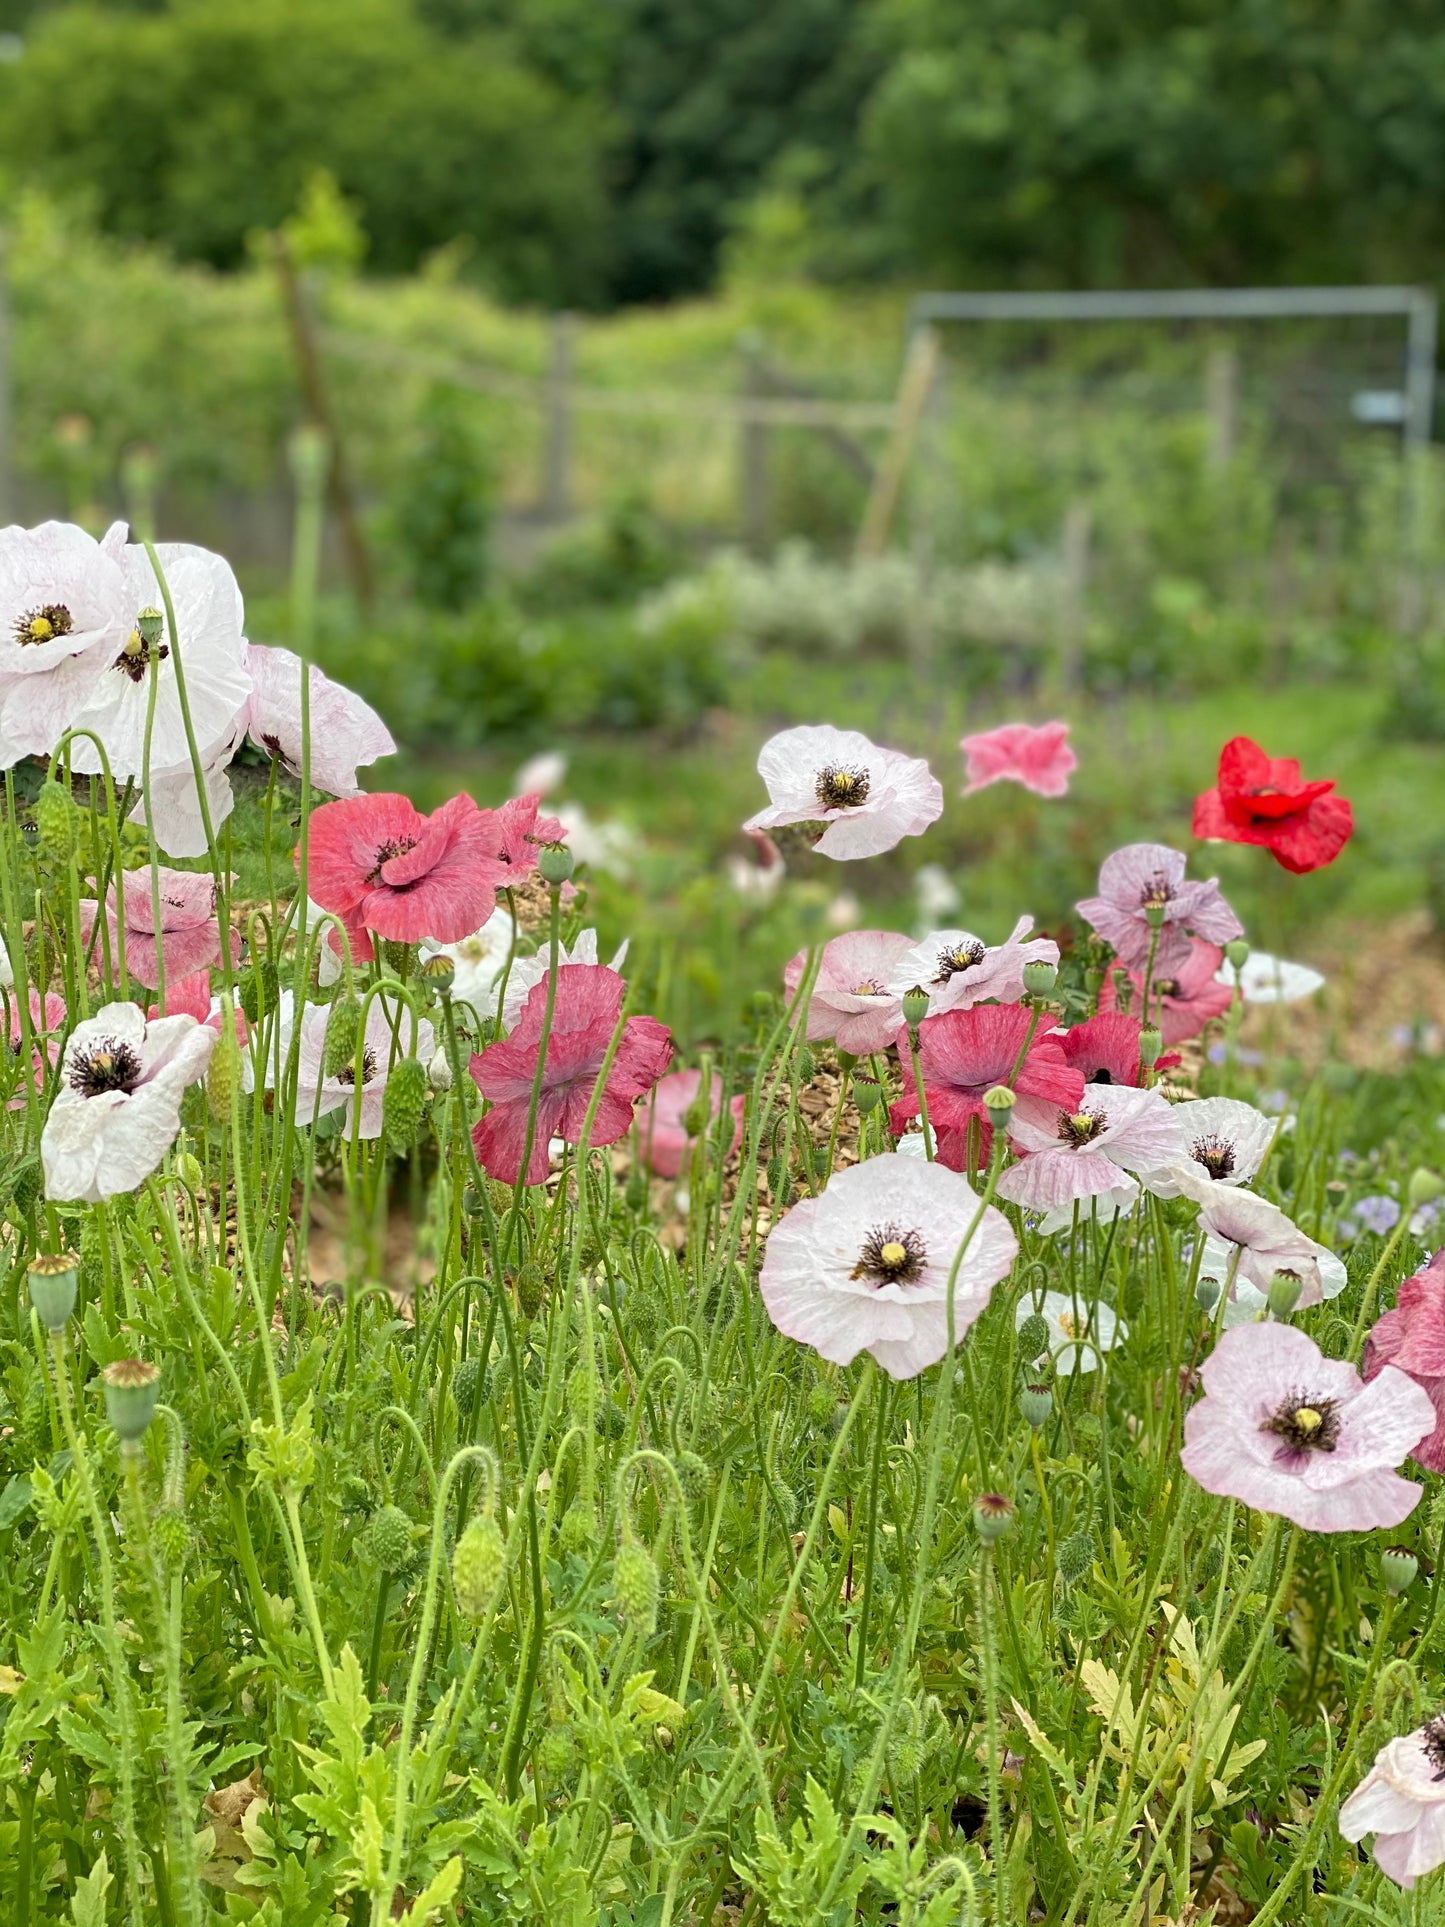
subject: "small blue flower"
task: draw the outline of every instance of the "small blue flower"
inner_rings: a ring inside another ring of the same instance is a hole
[[[1395,1199],[1380,1193],[1360,1199],[1353,1209],[1360,1224],[1367,1230],[1378,1236],[1386,1236],[1397,1224],[1401,1215],[1401,1207]]]

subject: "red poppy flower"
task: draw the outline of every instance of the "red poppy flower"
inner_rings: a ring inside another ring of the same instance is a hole
[[[1058,1034],[1064,1057],[1070,1067],[1080,1071],[1087,1084],[1115,1084],[1137,1088],[1141,1077],[1140,1044],[1142,1025],[1138,1019],[1111,1008]]]
[[[1217,980],[1224,959],[1220,947],[1191,937],[1189,955],[1173,975],[1156,972],[1150,987],[1150,1017],[1157,1023],[1164,1045],[1171,1046],[1199,1035],[1210,1020],[1227,1012],[1233,999],[1233,989]],[[1100,990],[1099,1012],[1114,1012],[1116,1005],[1113,971],[1109,972]],[[1144,973],[1132,971],[1135,1010],[1141,1008]]]
[[[617,973],[601,965],[564,965],[557,970],[557,987],[526,1182],[539,1185],[547,1178],[549,1141],[556,1136],[577,1144],[622,1005],[626,985]],[[513,1184],[523,1166],[529,1110],[547,1002],[546,980],[533,987],[512,1033],[471,1058],[470,1075],[492,1106],[473,1129],[473,1140],[480,1164],[494,1178]],[[634,1101],[658,1081],[671,1059],[670,1031],[651,1015],[628,1018],[594,1120],[589,1142],[598,1147],[614,1143],[632,1127]]]
[[[369,933],[400,942],[457,943],[483,925],[494,909],[496,890],[513,876],[500,852],[501,834],[494,811],[480,809],[468,795],[457,795],[428,817],[401,794],[379,793],[346,798],[322,806],[311,816],[308,893],[318,906],[341,917],[350,935],[353,959],[368,960],[373,954]]]
[[[938,1134],[938,1157],[953,1168],[960,1169],[969,1122],[976,1116],[984,1130],[984,1155],[989,1137],[983,1094],[994,1086],[1011,1083],[1019,1099],[1037,1098],[1056,1109],[1075,1109],[1083,1101],[1084,1074],[1068,1064],[1057,1034],[1036,1032],[1015,1078],[1013,1073],[1029,1033],[1033,1015],[1021,1006],[980,1005],[925,1019],[919,1029],[919,1068],[928,1105],[930,1124]],[[920,1109],[916,1092],[897,1101],[890,1109],[890,1126],[896,1136]],[[911,1070],[905,1065],[905,1080],[911,1082]]]
[[[1297,760],[1271,758],[1252,740],[1243,736],[1232,739],[1221,751],[1217,787],[1197,797],[1192,828],[1196,837],[1266,846],[1284,869],[1302,875],[1333,862],[1353,831],[1353,816],[1350,802],[1333,794],[1333,779],[1303,780]]]

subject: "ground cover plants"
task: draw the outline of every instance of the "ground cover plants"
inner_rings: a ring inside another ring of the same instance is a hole
[[[1372,1093],[1374,1129],[1338,1079],[1279,1089],[1280,1032],[1318,977],[1252,944],[1209,859],[1227,847],[1293,892],[1354,857],[1354,813],[1329,773],[1237,735],[1199,747],[1195,811],[1079,870],[1072,944],[1037,932],[1021,871],[1007,930],[826,928],[734,993],[744,1015],[725,1040],[680,1043],[649,1007],[657,969],[600,947],[576,850],[537,792],[419,805],[384,783],[386,719],[310,663],[324,448],[300,444],[292,652],[252,645],[230,569],[206,552],[55,525],[0,533],[1,892],[8,1024],[0,1179],[0,1891],[17,1923],[317,1922],[818,1923],[1426,1922],[1438,1911],[1445,1846],[1440,1585],[1445,1518],[1445,1299],[1438,1164],[1444,1093],[1427,1060]],[[746,836],[783,892],[927,847],[950,787],[1067,812],[1086,773],[1060,724],[972,732],[953,771],[814,717],[764,746]]]

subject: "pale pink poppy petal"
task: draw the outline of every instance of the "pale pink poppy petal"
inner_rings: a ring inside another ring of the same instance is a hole
[[[967,758],[965,796],[1000,780],[1014,780],[1041,797],[1056,798],[1067,794],[1069,774],[1077,767],[1077,758],[1067,742],[1069,725],[1058,721],[1036,726],[1019,723],[1001,725],[992,731],[966,736],[959,743]]]

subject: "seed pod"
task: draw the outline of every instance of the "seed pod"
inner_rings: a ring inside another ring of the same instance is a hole
[[[373,1516],[368,1530],[371,1552],[384,1573],[394,1576],[407,1570],[412,1561],[412,1522],[406,1513],[394,1505],[385,1505]]]
[[[1397,1596],[1405,1591],[1413,1584],[1419,1569],[1418,1559],[1406,1548],[1392,1547],[1384,1550],[1380,1555],[1380,1573],[1387,1591],[1392,1596]]]
[[[1058,1549],[1057,1566],[1060,1576],[1068,1584],[1074,1584],[1089,1571],[1093,1561],[1095,1549],[1093,1537],[1089,1532],[1076,1532],[1062,1542]]]
[[[466,1616],[478,1620],[485,1615],[501,1587],[505,1575],[506,1557],[503,1536],[495,1518],[483,1516],[472,1519],[453,1549],[452,1577],[458,1605]]]
[[[74,1251],[57,1254],[42,1254],[32,1259],[27,1269],[27,1279],[31,1301],[44,1326],[52,1333],[63,1330],[75,1307],[78,1289],[79,1257]]]
[[[536,1317],[545,1298],[546,1280],[541,1266],[530,1259],[520,1267],[516,1277],[515,1286],[518,1305],[524,1316],[531,1319]]]
[[[1022,970],[1024,990],[1033,996],[1047,996],[1054,990],[1058,977],[1057,965],[1037,958],[1025,963]]]
[[[80,814],[70,788],[56,779],[49,778],[41,785],[34,807],[38,853],[42,864],[55,869],[62,868],[79,847],[80,833]]]
[[[360,1015],[360,1005],[354,997],[342,995],[333,1002],[327,1022],[323,1048],[322,1065],[323,1075],[329,1079],[336,1079],[344,1069],[353,1064],[357,1053]]]
[[[1015,1506],[1006,1495],[993,1492],[980,1495],[973,1503],[974,1524],[985,1545],[992,1545],[1008,1533],[1014,1524]]]
[[[537,858],[537,868],[543,879],[549,886],[558,887],[570,879],[575,868],[575,859],[571,850],[561,843],[554,842],[540,845]]]
[[[159,1397],[160,1369],[148,1361],[125,1359],[108,1364],[100,1373],[108,1420],[125,1446],[135,1445],[143,1437],[153,1418]]]
[[[1020,1391],[1019,1398],[1020,1411],[1028,1424],[1036,1432],[1048,1421],[1053,1405],[1052,1392],[1046,1384],[1028,1384]]]
[[[660,1581],[656,1565],[646,1547],[636,1540],[625,1540],[619,1548],[614,1562],[613,1581],[614,1602],[621,1616],[647,1637],[654,1631],[660,1597]]]
[[[425,1110],[428,1090],[426,1068],[419,1058],[409,1055],[395,1065],[388,1076],[383,1096],[383,1126],[388,1143],[394,1151],[403,1152],[412,1145]]]

